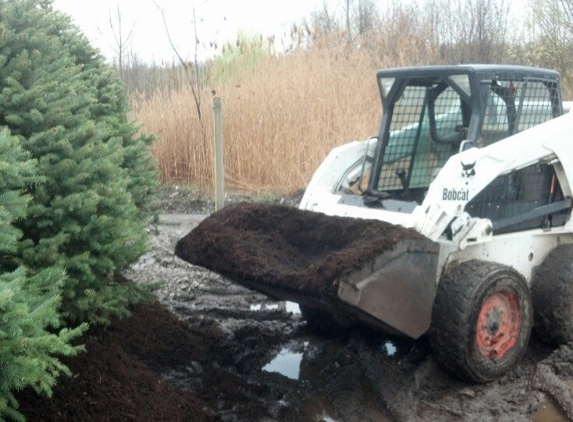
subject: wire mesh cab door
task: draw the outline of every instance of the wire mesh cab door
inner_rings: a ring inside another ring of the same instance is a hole
[[[458,152],[462,141],[467,140],[473,105],[471,96],[445,74],[444,75],[418,76],[393,81],[392,89],[383,96],[384,115],[380,137],[381,141],[374,170],[374,190],[386,192],[407,200],[421,202],[428,187],[435,176],[450,156]]]

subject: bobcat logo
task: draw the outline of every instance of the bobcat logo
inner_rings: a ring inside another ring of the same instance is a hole
[[[471,177],[476,175],[475,168],[474,168],[476,163],[474,160],[474,163],[469,164],[465,164],[461,161],[462,169],[462,177],[466,179],[466,184],[468,183],[467,179]]]

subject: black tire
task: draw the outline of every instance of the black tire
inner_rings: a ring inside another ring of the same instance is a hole
[[[464,381],[481,383],[496,380],[515,367],[521,359],[527,347],[532,327],[532,308],[529,290],[527,284],[521,275],[511,268],[500,264],[473,260],[460,264],[443,276],[438,286],[432,313],[432,320],[429,336],[433,355],[437,363],[445,370],[454,376]]]
[[[573,244],[559,245],[551,251],[537,270],[533,278],[531,287],[534,316],[534,335],[545,343],[556,346],[573,341]]]

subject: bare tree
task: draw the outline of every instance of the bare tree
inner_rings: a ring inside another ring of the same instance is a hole
[[[374,35],[376,40],[373,44],[377,47],[379,60],[394,66],[435,63],[436,58],[434,37],[431,31],[432,27],[428,17],[424,15],[416,3],[405,4],[398,0],[394,0],[379,12],[379,23],[375,27]]]
[[[201,96],[201,87],[199,78],[200,72],[198,57],[198,49],[200,42],[197,34],[196,11],[194,5],[192,9],[193,18],[192,22],[193,26],[194,52],[194,59],[192,64],[183,59],[175,45],[172,39],[163,9],[156,2],[156,6],[161,13],[164,26],[171,47],[183,68],[188,78],[195,104],[197,116],[199,121],[202,122],[202,116],[201,105],[202,101]]]
[[[507,35],[509,16],[510,0],[428,0],[425,4],[425,12],[434,26],[432,31],[441,50],[442,60],[445,62],[456,63],[483,62],[481,63],[506,62],[508,58],[507,49]]]
[[[311,14],[309,26],[310,31],[315,39],[320,38],[333,38],[340,41],[343,34],[348,45],[356,44],[357,39],[375,30],[379,22],[379,15],[375,0],[343,0],[338,14],[334,11],[330,9],[326,1],[323,1],[322,7]]]
[[[314,34],[319,35],[325,35],[337,33],[340,31],[340,27],[338,23],[334,12],[330,10],[326,2],[327,1],[323,1],[322,7],[318,10],[311,13],[310,22],[311,30]]]
[[[379,13],[375,0],[357,0],[353,13],[353,18],[356,34],[359,36],[363,36],[370,32],[374,31],[379,21]]]
[[[530,64],[555,68],[560,72],[567,87],[571,90],[573,86],[573,73],[571,69],[573,62],[573,0],[531,0],[529,4],[531,11],[528,26],[531,31],[530,36],[531,42],[527,54]]]
[[[330,45],[344,46],[348,48],[359,48],[363,50],[370,50],[373,64],[380,65],[395,65],[420,64],[435,58],[433,37],[428,29],[432,27],[426,21],[426,17],[420,14],[420,10],[416,3],[405,4],[399,0],[393,0],[387,3],[385,9],[379,9],[377,0],[342,0],[336,13],[329,9],[325,1],[320,10],[314,12],[311,16],[310,25],[314,40],[325,40]],[[304,44],[311,47],[318,46],[316,42]]]
[[[109,17],[108,22],[113,38],[113,42],[111,46],[117,58],[117,65],[119,74],[123,79],[124,75],[124,61],[126,58],[128,53],[128,49],[131,43],[135,27],[135,23],[126,31],[123,24],[123,17],[118,3],[116,3],[116,8],[115,15],[112,15],[111,9],[109,12]],[[98,31],[103,35],[103,31],[98,27]]]
[[[344,0],[343,11],[345,19],[345,27],[348,43],[352,43],[355,37],[359,37],[374,29],[375,24],[378,20],[378,12],[375,0]]]

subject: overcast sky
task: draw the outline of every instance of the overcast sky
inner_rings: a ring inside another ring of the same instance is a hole
[[[163,22],[162,11],[174,44],[180,54],[187,59],[192,59],[195,51],[193,40],[193,9],[195,9],[197,25],[197,37],[201,43],[198,52],[200,59],[214,53],[210,45],[213,41],[220,45],[227,41],[234,41],[239,30],[250,34],[275,35],[278,39],[290,30],[291,24],[309,16],[313,10],[320,9],[325,1],[331,10],[337,10],[343,0],[54,0],[54,7],[71,16],[76,24],[95,46],[110,60],[117,56],[116,50],[117,44],[113,38],[114,31],[111,29],[110,20],[117,26],[118,10],[122,20],[122,33],[126,36],[131,33],[127,49],[135,52],[140,60],[159,64],[163,62],[170,63],[176,58],[169,42]],[[526,0],[512,0],[514,13],[522,13]]]
[[[162,8],[171,37],[181,55],[191,58],[194,52],[193,37],[193,8],[195,8],[197,24],[197,37],[205,47],[198,52],[203,56],[213,50],[209,46],[211,42],[216,42],[220,45],[226,41],[235,40],[238,31],[267,35],[280,35],[290,30],[290,25],[309,15],[314,10],[322,6],[323,0],[173,0],[54,0],[54,7],[71,16],[75,23],[97,48],[109,58],[115,57],[113,35],[110,24],[110,17],[117,26],[118,7],[122,20],[123,33],[126,37],[132,31],[132,36],[129,49],[135,51],[140,59],[157,63],[164,61],[170,62],[175,57],[168,40],[162,17]],[[338,0],[327,0],[335,6]]]

